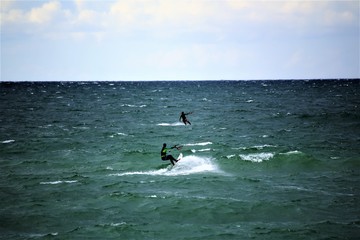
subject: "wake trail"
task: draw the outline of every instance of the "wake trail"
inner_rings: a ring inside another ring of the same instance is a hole
[[[167,167],[167,168],[156,170],[144,171],[122,172],[124,173],[109,174],[112,176],[124,176],[135,175],[166,176],[175,176],[195,174],[208,173],[222,173],[218,166],[214,163],[212,159],[207,157],[202,157],[191,155],[189,156],[183,157],[183,159],[179,161],[176,165]]]

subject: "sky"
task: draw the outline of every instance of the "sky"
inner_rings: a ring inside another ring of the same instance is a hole
[[[235,80],[360,78],[360,1],[332,0],[273,1],[215,0],[127,0],[107,1],[101,0],[33,1],[1,0],[1,61],[1,81],[70,81],[163,80]]]

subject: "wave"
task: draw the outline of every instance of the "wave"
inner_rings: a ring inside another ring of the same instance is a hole
[[[200,143],[195,143],[183,144],[183,146],[204,146],[214,144],[211,142],[202,142]]]
[[[289,151],[284,153],[280,153],[264,152],[257,153],[241,154],[238,155],[239,156],[241,160],[259,163],[265,161],[267,161],[273,158],[277,155],[279,156],[283,155],[284,156],[297,155],[304,154],[300,151],[296,150],[292,151]],[[228,159],[236,157],[237,155],[233,154],[225,156],[228,158]]]
[[[194,156],[195,155],[191,155],[185,157],[174,166],[168,166],[165,168],[157,170],[144,171],[140,171],[126,172],[114,174],[110,174],[110,176],[117,176],[140,175],[144,175],[159,176],[157,175],[166,176],[173,176],[186,175],[202,173],[210,172],[213,173],[220,173],[221,171],[211,158]]]
[[[241,147],[233,148],[231,149],[238,150],[262,150],[266,148],[275,148],[278,146],[274,145],[265,144],[263,145],[256,145],[248,147]]]
[[[29,236],[31,238],[48,238],[48,237],[50,238],[56,236],[58,236],[58,232],[53,232],[51,233],[43,233],[45,234],[39,233],[30,233]]]
[[[114,138],[116,136],[128,136],[128,134],[120,132],[110,135],[111,138]]]
[[[9,140],[5,140],[0,143],[6,144],[15,142],[15,140],[11,140],[13,139]]]
[[[79,181],[75,180],[65,180],[67,181],[57,180],[59,181],[44,182],[40,182],[40,184],[45,185],[54,185],[59,184],[66,183],[70,184],[68,183],[76,183]]]
[[[239,157],[243,160],[247,161],[256,162],[261,163],[259,162],[267,161],[274,157],[274,153],[254,153],[252,154],[239,154]]]
[[[138,107],[139,108],[143,108],[148,106],[144,104],[140,105],[126,104],[122,104],[119,106],[124,107],[137,108]]]
[[[290,170],[298,170],[301,168],[305,168],[305,169],[309,168],[313,169],[318,166],[321,166],[321,162],[312,156],[298,150],[292,150],[284,152],[277,152],[267,151],[252,153],[230,154],[223,156],[228,159],[232,159],[239,160],[245,162],[249,162],[257,164],[268,162],[269,163],[268,167],[271,166],[277,168],[281,167],[282,168],[286,168]]]
[[[291,155],[298,154],[302,154],[302,152],[297,150],[293,150],[295,151],[291,151],[284,153],[278,153],[281,155]]]
[[[162,123],[156,124],[159,126],[180,126],[185,125],[183,123],[179,122],[176,122],[172,123]]]
[[[211,148],[207,148],[205,149],[201,149],[197,150],[195,149],[191,149],[191,152],[196,153],[196,152],[200,152],[211,151]]]

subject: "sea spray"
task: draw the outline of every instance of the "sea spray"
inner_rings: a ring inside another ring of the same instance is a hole
[[[143,171],[136,171],[126,172],[120,173],[110,174],[110,176],[116,176],[139,175],[147,175],[158,176],[156,175],[171,176],[186,175],[204,173],[208,172],[213,173],[220,173],[221,171],[218,166],[214,163],[213,159],[207,157],[203,157],[191,155],[190,156],[186,156],[175,165],[173,166],[169,165],[168,167],[157,170]]]
[[[216,173],[220,171],[218,167],[211,158],[192,155],[185,157],[174,166],[168,173],[168,175],[186,175],[200,173],[208,172],[212,172]]]

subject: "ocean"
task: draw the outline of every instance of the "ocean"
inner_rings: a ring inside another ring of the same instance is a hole
[[[200,81],[106,82],[0,82],[0,239],[278,239],[360,239],[360,83],[359,79],[344,80]],[[184,157],[173,168],[169,161],[160,160],[162,144],[182,146],[169,152],[176,158],[181,152]],[[182,111],[186,112],[191,125],[185,125],[178,120]]]

